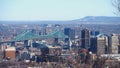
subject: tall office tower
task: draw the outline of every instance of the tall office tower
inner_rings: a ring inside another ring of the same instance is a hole
[[[75,35],[77,38],[81,38],[81,33],[82,25],[78,24],[76,24],[74,28],[75,30]]]
[[[97,54],[98,55],[104,54],[108,53],[108,37],[105,35],[101,35],[101,34],[97,36],[96,38],[97,46],[97,50],[96,48],[97,52],[96,50]]]
[[[64,28],[64,34],[68,36],[69,37],[70,29],[71,28]],[[65,37],[65,42],[68,42],[69,40],[69,38],[66,38]]]
[[[97,42],[96,37],[91,37],[90,40],[90,51],[92,51],[92,53],[97,53]]]
[[[75,30],[73,29],[71,29],[70,36],[71,39],[75,39]]]
[[[64,34],[68,36],[69,38],[74,39],[75,37],[75,30],[70,28],[64,28]]]
[[[64,34],[68,36],[70,36],[71,28],[64,28]]]
[[[109,41],[110,51],[111,54],[118,54],[118,50],[119,42],[118,35],[114,34],[113,34],[109,37]]]
[[[6,49],[5,50],[5,56],[6,58],[10,58],[11,60],[15,60],[16,55],[16,51],[15,47],[10,47]]]
[[[88,29],[84,29],[81,31],[81,35],[82,43],[81,47],[84,48],[88,49],[90,46],[90,31]]]

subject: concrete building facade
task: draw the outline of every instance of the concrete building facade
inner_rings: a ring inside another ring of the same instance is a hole
[[[118,35],[114,34],[112,34],[109,38],[109,48],[110,46],[109,50],[110,48],[110,53],[113,54],[118,54],[118,50],[119,42]]]

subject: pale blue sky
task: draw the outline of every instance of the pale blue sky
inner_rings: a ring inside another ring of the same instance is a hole
[[[114,8],[111,3],[111,0],[0,0],[0,20],[70,20],[77,19],[87,16],[115,16],[113,12],[115,12]]]

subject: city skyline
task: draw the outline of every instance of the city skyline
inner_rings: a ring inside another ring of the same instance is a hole
[[[0,13],[1,17],[0,15],[0,20],[15,21],[22,21],[20,20],[24,21],[28,20],[32,21],[45,20],[71,20],[81,18],[87,16],[117,16],[113,13],[116,11],[112,4],[113,3],[109,0],[95,0],[91,1],[85,0],[57,0],[59,1],[53,0],[33,0],[35,1],[31,0],[1,0],[0,3],[0,11],[1,9]]]

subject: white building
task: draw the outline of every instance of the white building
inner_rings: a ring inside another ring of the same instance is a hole
[[[110,51],[111,54],[118,54],[118,48],[119,42],[118,35],[114,34],[112,34],[109,39]]]
[[[96,39],[97,43],[97,53],[98,55],[107,53],[108,47],[107,49],[108,43],[108,37],[106,35],[100,34],[99,34]]]

